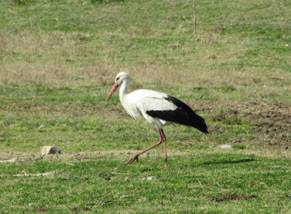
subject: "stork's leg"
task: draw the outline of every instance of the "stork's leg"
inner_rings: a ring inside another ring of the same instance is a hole
[[[159,135],[159,140],[155,145],[151,146],[144,150],[136,154],[128,160],[127,164],[130,164],[134,162],[134,161],[138,161],[138,157],[148,151],[158,146],[164,142],[165,138],[165,137],[164,133],[162,129],[158,129]]]
[[[167,169],[168,165],[167,150],[167,146],[165,133],[164,133],[163,129],[160,129],[159,132],[160,132],[163,139],[164,147],[164,162],[165,160],[164,164],[164,168]]]

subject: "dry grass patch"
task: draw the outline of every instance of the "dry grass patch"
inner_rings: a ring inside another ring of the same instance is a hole
[[[65,63],[61,62],[56,62],[54,63],[17,63],[11,64],[9,63],[1,65],[0,74],[0,83],[5,84],[17,84],[21,85],[30,84],[45,85],[61,87],[65,86],[92,85],[107,85],[111,82],[115,75],[115,72],[110,67],[103,64],[97,63],[93,65],[86,66],[80,67]]]

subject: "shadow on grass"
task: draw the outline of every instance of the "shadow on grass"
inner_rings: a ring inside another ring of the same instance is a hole
[[[104,3],[107,4],[105,3],[119,2],[123,2],[126,0],[91,0],[92,3]]]
[[[250,200],[258,198],[258,196],[253,194],[248,195],[244,194],[240,194],[236,193],[226,192],[227,193],[223,193],[219,195],[211,197],[210,200],[216,202],[221,202],[235,200]]]
[[[235,159],[219,160],[208,161],[201,164],[202,165],[207,165],[222,164],[235,164],[244,163],[256,161],[255,158],[249,157],[250,158]]]

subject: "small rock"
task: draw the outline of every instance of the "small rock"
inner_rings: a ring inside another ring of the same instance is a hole
[[[62,152],[60,148],[56,146],[43,146],[41,150],[41,155],[56,154],[61,154],[61,152]]]
[[[229,144],[223,144],[219,146],[221,149],[231,149],[233,147]]]
[[[141,179],[144,180],[151,181],[156,179],[156,177],[154,176],[147,176],[149,177],[145,177]]]
[[[148,176],[147,179],[148,180],[150,181],[155,179],[155,177],[153,176]]]
[[[39,129],[43,129],[47,127],[43,124],[42,124],[37,128]]]

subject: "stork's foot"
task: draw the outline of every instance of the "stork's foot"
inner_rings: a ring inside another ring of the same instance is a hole
[[[131,164],[135,161],[139,161],[138,160],[139,155],[137,154],[133,156],[128,160],[127,164]]]

